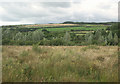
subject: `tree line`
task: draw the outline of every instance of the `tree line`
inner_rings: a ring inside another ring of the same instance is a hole
[[[93,32],[88,33],[85,35],[78,35],[78,36],[73,33],[74,34],[70,34],[70,33],[66,31],[67,32],[50,32],[38,30],[26,32],[15,31],[14,29],[14,31],[9,29],[3,29],[2,34],[2,44],[5,45],[31,45],[39,43],[41,45],[48,45],[52,46],[53,45],[55,46],[64,45],[68,46],[73,45],[104,45],[102,46],[109,45],[118,45],[119,40],[118,42],[119,35],[117,31],[118,31],[116,27],[118,27],[115,25],[117,24],[113,25],[109,31],[103,30],[97,30]]]

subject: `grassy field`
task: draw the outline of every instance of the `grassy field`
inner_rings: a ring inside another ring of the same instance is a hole
[[[117,82],[118,80],[118,63],[117,46],[38,46],[12,46],[3,46],[2,51],[3,56],[2,60],[3,64],[3,68],[2,72],[3,76],[3,82],[17,82],[24,81],[28,82],[32,81],[37,82],[78,82],[91,82],[95,81],[100,82]]]
[[[76,35],[77,36],[82,35],[86,35],[86,33],[94,32],[94,31],[98,30],[102,30],[102,29],[106,31],[107,28],[111,26],[109,25],[95,24],[36,24],[32,25],[19,25],[12,27],[7,26],[3,28],[5,29],[9,29],[14,31],[18,30],[17,31],[23,32],[27,32],[31,31],[40,30],[46,31],[46,30],[50,32],[50,33],[53,32],[67,32],[67,31],[71,33]]]
[[[21,29],[25,28],[30,29],[28,28],[36,29],[34,28],[41,29],[39,30],[45,29],[49,31],[70,31],[71,29],[74,30],[91,30],[104,29],[108,28],[110,26],[104,25],[102,25],[98,24],[100,25],[96,25],[88,24],[90,25],[86,24],[80,24],[82,25],[78,24],[38,24],[34,25],[21,25],[14,27],[4,27],[8,29],[12,29],[23,28]]]
[[[63,28],[65,27],[61,28],[63,27],[59,28],[42,28],[39,30],[45,29],[49,31],[71,31],[71,29],[74,30],[95,30],[102,29],[106,29],[108,27],[93,27],[89,28],[83,27],[71,27]]]
[[[23,27],[30,27],[28,28],[33,27],[37,28],[42,27],[48,27],[61,26],[77,26],[79,24],[37,24],[33,25],[26,25]]]
[[[105,27],[109,25],[97,24],[36,24],[34,25],[22,25],[21,27],[29,28],[33,28],[34,26],[34,28],[47,27],[53,27],[66,26],[82,26],[86,27],[86,26],[99,27],[97,26],[101,27]]]

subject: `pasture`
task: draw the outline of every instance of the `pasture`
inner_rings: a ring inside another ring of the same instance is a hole
[[[99,30],[105,30],[106,31],[108,27],[109,29],[110,25],[96,24],[35,24],[33,25],[22,25],[8,26],[3,27],[3,29],[8,29],[14,31],[23,32],[27,32],[32,31],[32,32],[36,30],[47,31],[51,33],[52,32],[71,32],[69,33],[76,34],[77,36],[80,35],[86,35],[84,34]]]
[[[89,28],[83,27],[71,27],[63,28],[65,27],[61,28],[63,27],[59,28],[45,28],[46,30],[51,31],[65,31],[78,30],[93,30],[102,29],[106,29],[106,27],[93,27]],[[39,30],[45,29],[43,28]]]

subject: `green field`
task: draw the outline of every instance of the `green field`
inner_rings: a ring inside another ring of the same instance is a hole
[[[44,25],[35,25],[37,26],[33,25],[21,25],[23,26],[20,25],[12,27],[7,27],[7,26],[3,28],[11,29],[15,29],[15,30],[19,28],[23,29],[27,28],[28,30],[31,29],[31,30],[37,28],[35,29],[40,29],[41,30],[45,29],[49,31],[64,31],[77,30],[92,30],[105,29],[109,27],[109,25],[99,25],[101,24],[95,25],[91,24],[77,25],[73,24],[72,26],[70,25],[69,27],[69,24],[65,24],[66,25],[68,26],[62,26],[60,25],[65,25],[63,24],[51,24],[46,26]],[[52,25],[53,25],[53,26],[52,27]],[[76,28],[76,26],[77,26],[77,27]]]
[[[69,27],[65,28],[45,28],[46,30],[51,31],[70,31],[71,29],[74,30],[93,30],[102,29],[106,29],[106,27],[94,27],[90,28],[82,27]],[[41,28],[40,30],[42,30]]]

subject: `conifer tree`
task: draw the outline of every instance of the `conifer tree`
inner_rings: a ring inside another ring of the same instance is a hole
[[[98,40],[101,35],[102,35],[100,30],[97,30],[95,33],[95,40]]]
[[[88,38],[88,44],[92,44],[93,42],[93,34],[91,32]]]
[[[118,37],[116,33],[114,35],[114,44],[117,45],[118,43]]]
[[[69,33],[67,31],[66,34],[65,34],[63,39],[65,40],[63,41],[69,42],[71,39],[71,37]]]
[[[104,42],[104,36],[99,36],[98,40],[98,44],[103,44]]]
[[[43,39],[44,35],[44,34],[41,30],[38,30],[34,31],[32,35],[32,39],[35,41],[39,41]]]
[[[106,36],[105,39],[105,41],[104,42],[106,46],[108,42]]]
[[[20,32],[16,33],[16,34],[13,38],[13,40],[19,40],[17,41],[23,40],[23,34]]]
[[[110,45],[113,43],[113,38],[112,31],[110,31],[108,35],[108,41]]]

